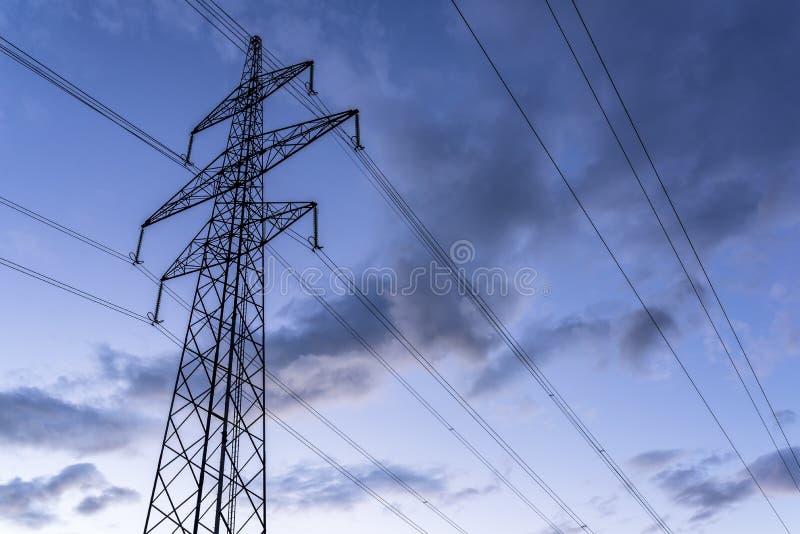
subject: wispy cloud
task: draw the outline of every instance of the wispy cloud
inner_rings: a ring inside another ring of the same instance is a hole
[[[53,396],[45,391],[35,388],[20,388],[0,393],[0,443],[69,451],[81,454],[125,448],[144,425],[143,419],[127,411],[99,409],[89,405],[74,404]]]
[[[93,463],[80,463],[68,466],[57,474],[49,477],[39,477],[28,480],[16,478],[0,485],[0,518],[30,528],[39,528],[57,520],[55,510],[62,497],[68,493],[86,494],[76,509],[77,513],[86,514],[95,513],[116,503],[135,499],[138,495],[134,490],[110,485]],[[94,495],[86,495],[92,492],[100,492]]]
[[[736,469],[736,456],[732,453],[699,456],[688,451],[675,449],[646,451],[634,457],[631,462],[641,468],[655,472],[651,477],[669,496],[673,502],[691,511],[690,521],[701,522],[714,519],[721,513],[759,495],[759,490],[745,469]],[[781,449],[781,451],[763,454],[747,466],[767,493],[787,493],[796,491],[792,478],[787,470],[787,464],[796,479],[800,480],[800,470],[788,449]],[[800,457],[800,449],[795,449],[795,454]]]
[[[332,468],[310,464],[299,464],[293,466],[271,483],[275,491],[270,502],[275,509],[306,509],[312,507],[327,507],[348,508],[369,497],[359,488]],[[445,471],[433,469],[425,470],[395,465],[391,465],[390,469],[408,484],[427,497],[450,504],[462,501],[494,491],[495,486],[458,488],[451,487],[450,478]],[[404,491],[380,470],[372,465],[361,465],[348,468],[361,480],[373,489],[383,494],[400,492]]]

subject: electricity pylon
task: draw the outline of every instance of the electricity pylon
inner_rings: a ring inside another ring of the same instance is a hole
[[[309,74],[308,91],[313,92],[313,63],[308,61],[270,72],[262,72],[261,39],[251,38],[240,84],[192,130],[186,160],[188,166],[193,137],[207,128],[231,119],[226,149],[143,223],[134,260],[138,262],[145,228],[207,201],[213,201],[212,216],[162,276],[153,321],[157,324],[164,282],[182,276],[197,274],[197,282],[144,529],[147,533],[262,533],[266,532],[265,411],[264,246],[309,212],[314,214],[314,231],[310,244],[317,248],[316,202],[264,202],[263,174],[351,118],[359,119],[354,109],[267,132],[263,130],[263,100],[306,70]],[[354,148],[361,147],[356,134]]]

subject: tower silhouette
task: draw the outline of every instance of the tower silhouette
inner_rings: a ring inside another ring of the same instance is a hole
[[[139,262],[145,228],[200,204],[213,200],[212,216],[162,276],[152,321],[157,324],[164,283],[176,277],[196,274],[197,282],[144,529],[144,533],[262,533],[266,532],[265,367],[264,289],[265,263],[264,246],[309,212],[314,216],[314,232],[309,245],[317,247],[316,202],[264,202],[263,179],[265,173],[349,119],[358,116],[354,109],[267,132],[263,130],[263,100],[306,70],[309,74],[308,91],[313,92],[313,62],[304,62],[270,72],[262,72],[261,41],[257,35],[250,40],[240,84],[192,130],[185,162],[197,171],[193,178],[143,223],[134,260]],[[226,149],[201,171],[189,162],[194,135],[229,119],[230,127]]]

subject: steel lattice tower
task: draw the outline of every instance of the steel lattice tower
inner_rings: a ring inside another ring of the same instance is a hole
[[[240,84],[192,130],[186,160],[188,166],[194,135],[223,121],[231,120],[226,149],[195,176],[143,224],[134,261],[138,262],[145,227],[207,201],[213,201],[212,216],[162,277],[153,321],[157,324],[164,283],[176,277],[197,273],[197,282],[144,529],[144,533],[262,533],[266,532],[265,407],[264,245],[309,212],[314,214],[314,233],[309,244],[316,248],[316,202],[264,202],[263,174],[357,114],[354,109],[264,133],[263,126],[263,100],[306,70],[309,74],[308,91],[313,92],[313,62],[304,62],[271,72],[262,72],[261,39],[251,38]]]

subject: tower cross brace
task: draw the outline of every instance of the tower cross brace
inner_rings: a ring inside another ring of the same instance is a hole
[[[349,119],[357,116],[357,110],[341,112],[264,133],[263,102],[267,97],[307,69],[313,80],[313,62],[307,61],[271,72],[262,72],[261,39],[255,35],[249,44],[240,84],[191,131],[187,165],[194,136],[209,127],[231,119],[226,149],[143,223],[134,261],[139,262],[144,228],[205,202],[213,202],[211,218],[162,276],[153,321],[158,322],[163,285],[173,278],[197,273],[197,281],[143,533],[198,534],[262,534],[266,533],[265,360],[265,258],[263,247],[305,215],[314,212],[314,234],[310,244],[316,248],[316,202],[264,202],[263,174]]]

